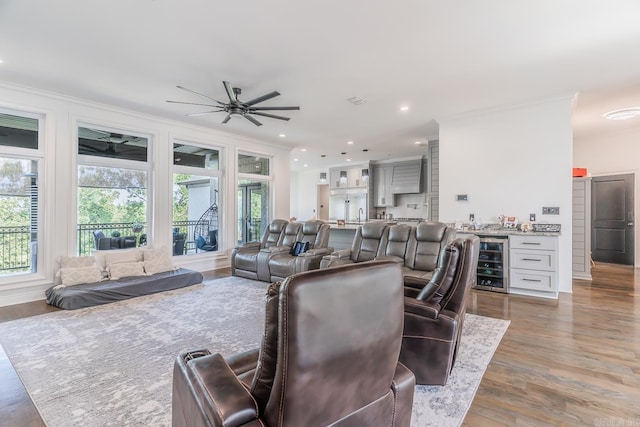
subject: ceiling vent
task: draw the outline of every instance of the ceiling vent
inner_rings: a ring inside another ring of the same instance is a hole
[[[352,97],[347,99],[347,101],[348,101],[354,105],[361,105],[366,103],[367,102],[363,99],[359,97]]]

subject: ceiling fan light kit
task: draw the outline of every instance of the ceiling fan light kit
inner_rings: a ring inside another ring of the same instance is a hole
[[[222,120],[222,124],[226,124],[230,120],[232,115],[241,115],[258,127],[263,124],[253,117],[254,115],[287,121],[291,118],[264,112],[268,111],[300,110],[300,106],[280,106],[260,107],[255,105],[273,98],[280,95],[276,90],[246,102],[239,101],[238,96],[242,93],[241,88],[233,87],[229,81],[223,81],[223,85],[230,101],[225,103],[203,94],[192,90],[182,86],[175,87],[207,99],[214,102],[209,104],[167,100],[167,102],[172,103],[194,105],[213,107],[214,110],[187,114],[187,116],[195,116],[220,112],[226,112],[227,116]]]

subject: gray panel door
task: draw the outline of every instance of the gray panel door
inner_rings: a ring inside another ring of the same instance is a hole
[[[634,203],[633,199],[634,189],[634,174],[629,174],[603,177],[592,178],[592,257],[594,261],[630,265],[634,265]]]

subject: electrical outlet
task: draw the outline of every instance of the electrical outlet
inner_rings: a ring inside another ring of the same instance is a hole
[[[469,214],[469,220],[471,223],[474,222],[475,218],[475,216],[472,212],[472,214]]]
[[[529,221],[531,222],[535,222],[536,218],[536,215],[533,213],[531,213],[529,217]]]
[[[543,207],[542,209],[542,213],[546,215],[559,215],[559,207]]]

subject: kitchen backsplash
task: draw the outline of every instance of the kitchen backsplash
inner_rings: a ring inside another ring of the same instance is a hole
[[[399,194],[395,196],[395,207],[375,208],[375,212],[369,217],[372,219],[376,219],[378,214],[380,214],[384,211],[386,215],[391,214],[395,218],[422,218],[426,219],[428,215],[428,206],[424,204],[425,202],[425,194]]]

